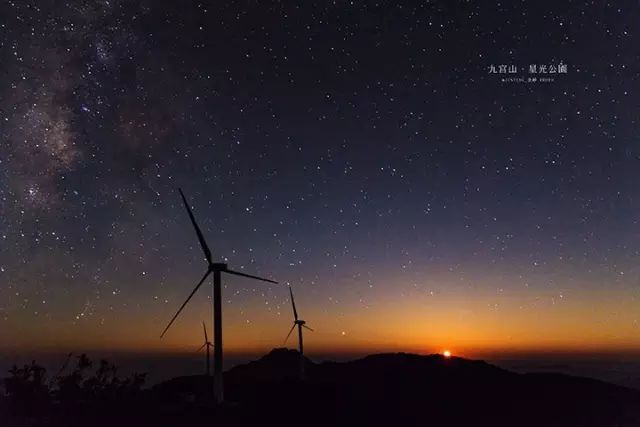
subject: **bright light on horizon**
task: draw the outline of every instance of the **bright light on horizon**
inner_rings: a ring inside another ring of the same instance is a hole
[[[445,350],[443,353],[443,355],[446,359],[447,358],[451,357],[451,352],[449,350]]]

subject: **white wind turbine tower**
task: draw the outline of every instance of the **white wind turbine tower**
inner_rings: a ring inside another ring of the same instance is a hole
[[[296,326],[298,327],[299,354],[299,377],[302,381],[305,377],[304,366],[303,337],[302,327],[312,331],[314,330],[307,326],[305,321],[298,318],[298,314],[296,309],[295,302],[291,286],[289,286],[290,293],[292,305],[293,309],[294,319],[293,325],[288,334],[285,340],[285,344]]]
[[[213,272],[213,312],[214,334],[214,399],[216,403],[222,403],[224,399],[223,372],[222,308],[221,285],[221,273],[226,273],[271,283],[276,284],[279,282],[235,271],[228,269],[227,263],[214,263],[212,260],[212,254],[196,221],[184,194],[180,188],[179,190],[182,199],[196,233],[208,265],[204,275],[175,314],[161,335],[162,338],[184,308],[209,275]]]
[[[208,340],[208,336],[204,320],[202,323],[203,325],[204,336],[205,340],[203,345],[197,350],[198,352],[202,351],[202,349],[206,348],[206,376],[209,377],[210,375],[210,347],[213,347],[213,344]]]

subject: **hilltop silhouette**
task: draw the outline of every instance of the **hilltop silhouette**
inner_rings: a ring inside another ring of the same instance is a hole
[[[306,381],[298,380],[299,354],[296,350],[276,349],[258,360],[232,368],[225,375],[225,404],[217,407],[212,404],[213,380],[205,375],[177,377],[135,394],[128,393],[125,404],[118,403],[111,395],[109,404],[102,407],[92,405],[93,413],[68,407],[64,413],[50,412],[45,425],[173,425],[191,422],[213,422],[219,425],[363,425],[422,425],[442,422],[447,425],[562,426],[583,426],[640,425],[640,391],[590,379],[551,373],[517,374],[481,361],[437,355],[424,356],[404,353],[371,355],[354,361],[315,363],[305,357]],[[28,425],[24,424],[8,424],[0,418],[1,425]],[[81,414],[70,419],[68,413]]]
[[[549,373],[517,374],[481,361],[437,355],[423,356],[403,353],[371,355],[355,361],[314,363],[305,357],[307,377],[305,382],[297,381],[298,351],[276,348],[260,359],[231,369],[225,374],[227,398],[247,408],[247,413],[259,414],[258,419],[280,419],[285,412],[289,416],[298,416],[306,422],[329,425],[349,421],[376,425],[390,423],[416,425],[438,421],[453,425],[599,425],[640,425],[640,391],[585,378]],[[179,384],[183,396],[188,383],[201,390],[204,377],[181,377],[159,385],[155,388],[165,392]]]

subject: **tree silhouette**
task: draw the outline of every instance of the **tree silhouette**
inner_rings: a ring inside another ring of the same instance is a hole
[[[122,379],[117,376],[117,367],[106,360],[101,360],[94,374],[85,378],[85,374],[94,364],[84,353],[78,357],[77,366],[70,375],[59,377],[57,394],[58,400],[62,403],[75,405],[85,403],[97,403],[123,399],[140,392],[146,378],[146,374],[133,373],[130,377]]]
[[[16,364],[8,371],[10,375],[3,380],[12,414],[20,416],[38,417],[59,408],[58,414],[78,413],[106,407],[108,405],[115,407],[124,407],[131,403],[144,385],[146,374],[135,373],[126,378],[119,378],[117,374],[118,368],[106,360],[101,360],[94,372],[90,372],[94,364],[85,354],[81,354],[77,359],[74,369],[67,375],[57,375],[50,381],[46,380],[46,370],[34,361],[30,364],[19,368]]]
[[[46,409],[50,402],[50,390],[45,380],[46,369],[32,361],[30,365],[24,365],[21,369],[14,365],[9,371],[10,377],[4,378],[4,383],[7,396],[8,395],[11,406],[15,413],[24,414],[32,414],[37,415]]]
[[[65,403],[76,403],[82,400],[83,396],[82,389],[84,372],[92,366],[92,363],[85,354],[82,354],[77,357],[78,361],[74,370],[68,375],[58,377],[58,388],[56,394],[58,401]]]

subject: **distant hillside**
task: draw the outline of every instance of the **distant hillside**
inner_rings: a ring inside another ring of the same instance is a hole
[[[314,363],[305,359],[307,381],[297,382],[298,354],[295,350],[276,349],[259,360],[235,367],[225,374],[226,396],[242,410],[243,421],[281,420],[282,414],[304,420],[306,424],[333,425],[339,422],[350,422],[360,425],[398,424],[421,425],[440,421],[449,425],[536,425],[581,426],[640,425],[640,392],[595,380],[552,373],[517,374],[480,361],[437,355],[423,356],[403,353],[371,355],[355,361]],[[203,377],[185,377],[160,384],[156,389],[168,393],[171,383],[184,394],[191,381],[194,394],[201,394]]]

